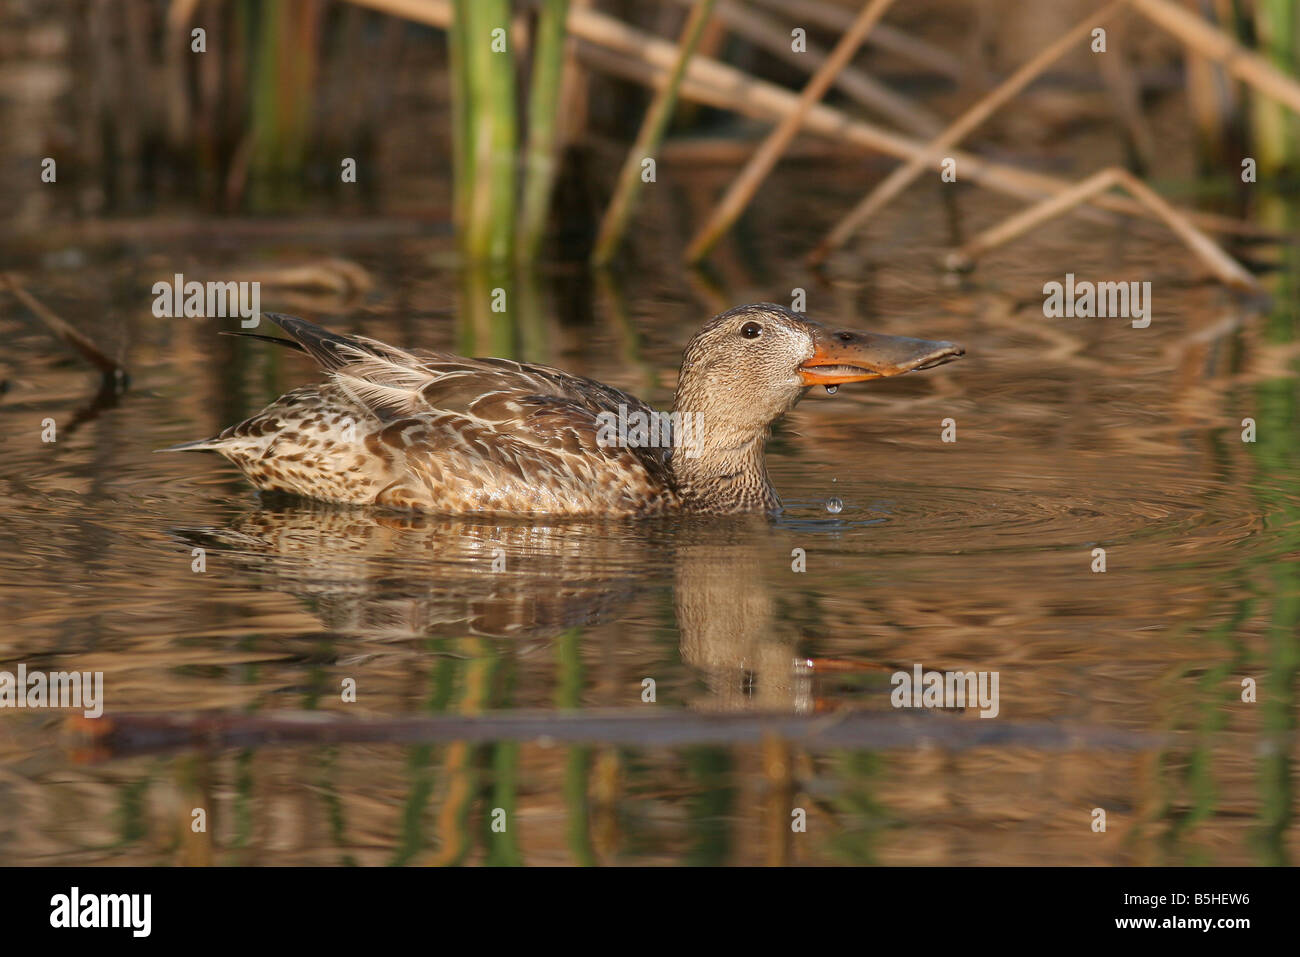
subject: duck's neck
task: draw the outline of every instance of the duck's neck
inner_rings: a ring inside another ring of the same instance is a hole
[[[679,446],[673,449],[671,462],[675,487],[684,507],[691,511],[711,513],[728,513],[777,509],[781,503],[770,481],[765,465],[764,448],[767,436],[765,432],[748,438],[735,437],[732,442],[709,442],[698,436],[696,445]]]

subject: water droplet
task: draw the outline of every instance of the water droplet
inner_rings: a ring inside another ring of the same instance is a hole
[[[837,497],[832,497],[826,501],[826,508],[828,512],[836,514],[842,511],[843,507],[843,502]]]
[[[838,385],[828,385],[825,387],[827,394],[832,395],[837,394],[839,387]]]

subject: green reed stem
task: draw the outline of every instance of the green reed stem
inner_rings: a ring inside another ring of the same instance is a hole
[[[1296,162],[1298,154],[1295,141],[1300,124],[1286,106],[1253,91],[1252,120],[1252,144],[1260,172],[1273,173]],[[1300,64],[1300,16],[1294,6],[1294,0],[1256,0],[1255,23],[1260,53],[1268,57],[1275,65],[1288,73],[1294,73]]]
[[[306,163],[318,52],[319,15],[316,9],[295,3],[282,2],[258,5],[250,10],[249,21],[257,23],[252,53],[255,59],[250,103],[253,152],[250,162],[250,198],[253,208],[262,209],[300,198],[302,171]]]
[[[467,91],[470,85],[466,55],[466,29],[465,18],[457,14],[453,18],[447,32],[452,120],[451,128],[453,188],[453,223],[458,237],[463,237],[468,224],[470,200],[473,190],[472,138],[470,134],[471,114]]]
[[[455,0],[453,26],[450,32],[454,106],[454,161],[456,177],[454,208],[462,253],[470,262],[505,261],[510,257],[514,227],[516,124],[513,58],[509,47],[510,5],[508,0]]]
[[[535,260],[545,229],[554,183],[558,169],[560,88],[563,69],[569,0],[543,0],[538,20],[534,45],[528,119],[528,138],[525,156],[526,175],[519,226],[517,257],[522,261]]]

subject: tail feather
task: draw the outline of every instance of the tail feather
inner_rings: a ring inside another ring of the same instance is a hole
[[[197,440],[155,450],[157,452],[193,451],[204,450],[219,450],[226,442],[219,437],[213,437],[207,439]]]
[[[417,411],[421,406],[421,390],[436,378],[412,354],[372,339],[336,334],[312,322],[288,315],[264,312],[263,316],[283,330],[290,338],[286,339],[254,333],[236,333],[304,351],[313,357],[353,402],[385,421]],[[184,443],[158,450],[162,452],[208,450],[225,452],[241,444],[239,432],[249,423],[243,423],[215,437]],[[258,414],[263,417],[269,409]]]
[[[278,314],[264,313],[318,361],[345,393],[360,405],[385,421],[415,412],[422,406],[420,390],[436,378],[412,354],[369,338],[338,335],[306,320]]]
[[[320,326],[300,318],[274,313],[261,313],[275,323],[326,370],[332,372],[360,358],[375,355],[375,351],[363,342],[331,332]]]
[[[236,331],[222,331],[217,334],[224,335],[251,338],[272,343],[298,351],[305,352],[305,348],[295,340],[288,339],[256,333]]]

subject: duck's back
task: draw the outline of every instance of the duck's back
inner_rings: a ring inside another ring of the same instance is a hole
[[[547,367],[499,359],[470,359],[423,351],[407,352],[366,338],[337,336],[305,320],[268,315],[331,374],[330,382],[286,394],[253,417],[192,448],[211,448],[233,461],[258,488],[288,492],[331,502],[384,505],[447,513],[488,512],[519,514],[644,514],[676,507],[667,447],[626,446],[609,440],[608,417],[653,416],[652,410],[635,397],[595,381]]]

